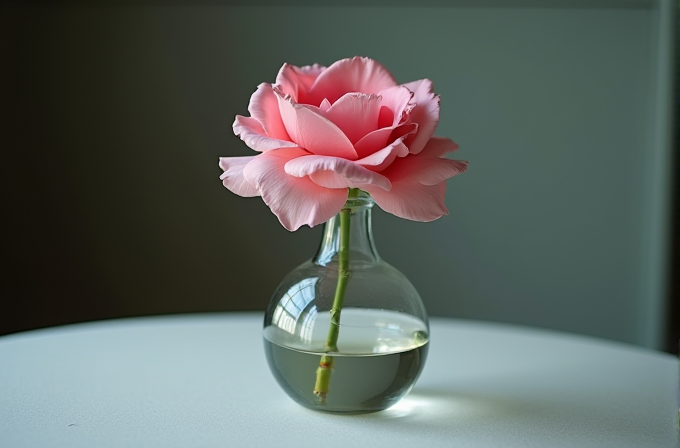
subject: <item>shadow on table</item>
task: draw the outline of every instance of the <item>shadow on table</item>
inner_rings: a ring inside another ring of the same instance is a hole
[[[407,432],[443,430],[452,435],[495,438],[500,435],[509,437],[522,435],[543,436],[547,439],[559,438],[565,440],[596,440],[625,441],[629,444],[636,439],[640,441],[639,446],[654,446],[663,444],[668,430],[663,423],[638,412],[631,407],[617,407],[604,403],[600,406],[582,405],[576,396],[571,402],[558,402],[538,397],[523,398],[465,391],[455,391],[443,389],[416,389],[394,406],[382,412],[350,417],[365,419],[389,426],[390,430]]]

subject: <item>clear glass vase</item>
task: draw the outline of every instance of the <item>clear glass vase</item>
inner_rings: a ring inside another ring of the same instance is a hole
[[[277,288],[267,309],[264,321],[264,338],[265,352],[271,371],[285,392],[299,404],[315,410],[340,413],[362,413],[383,410],[394,404],[410,391],[422,370],[427,356],[429,336],[429,326],[425,308],[417,291],[405,276],[378,256],[372,236],[371,217],[372,199],[360,191],[357,197],[349,199],[341,212],[326,223],[320,247],[315,257],[290,272]]]

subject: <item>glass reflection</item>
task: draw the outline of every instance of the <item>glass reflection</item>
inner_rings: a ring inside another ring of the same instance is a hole
[[[314,300],[316,293],[316,285],[319,279],[318,277],[313,277],[304,279],[288,289],[277,305],[273,313],[272,324],[291,334],[297,334],[301,340],[307,342],[311,341],[312,330],[317,313],[316,306],[309,304]]]

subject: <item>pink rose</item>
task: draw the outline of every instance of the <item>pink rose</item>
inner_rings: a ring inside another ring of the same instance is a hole
[[[261,196],[287,230],[295,230],[306,223],[311,227],[327,221],[341,210],[346,201],[349,187],[367,191],[382,209],[397,216],[418,221],[432,221],[448,213],[444,203],[445,180],[466,170],[468,162],[445,159],[444,155],[458,148],[452,140],[433,136],[439,117],[439,97],[432,91],[432,82],[427,79],[399,85],[385,67],[368,58],[355,57],[338,61],[327,68],[317,65],[300,67],[284,64],[277,76],[275,84],[262,83],[252,95],[248,109],[251,117],[237,116],[233,126],[234,131],[250,148],[261,153],[255,156],[220,158],[221,178],[225,187],[241,197]]]

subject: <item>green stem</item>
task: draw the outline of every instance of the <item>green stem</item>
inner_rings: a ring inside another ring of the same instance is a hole
[[[350,227],[351,210],[347,204],[339,213],[340,221],[339,261],[338,268],[338,279],[333,304],[330,311],[331,319],[325,348],[327,353],[333,352],[337,352],[337,342],[339,334],[340,324],[340,319],[347,283],[350,276],[349,261]],[[331,374],[333,368],[334,356],[326,354],[322,356],[317,371],[314,393],[320,400],[324,405],[328,393]],[[348,201],[358,196],[359,189],[349,188]]]

